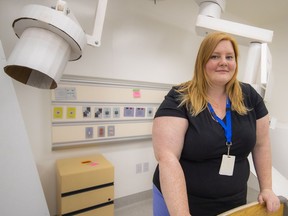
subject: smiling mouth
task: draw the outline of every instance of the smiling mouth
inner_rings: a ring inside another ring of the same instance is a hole
[[[216,72],[221,72],[224,73],[222,72],[227,73],[230,71],[226,70],[216,70]]]

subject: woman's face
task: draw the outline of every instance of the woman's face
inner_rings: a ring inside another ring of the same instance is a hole
[[[207,75],[210,82],[213,86],[224,86],[230,81],[234,74],[236,69],[236,62],[234,50],[232,44],[229,40],[224,40],[219,42],[207,63],[205,67],[205,70]]]

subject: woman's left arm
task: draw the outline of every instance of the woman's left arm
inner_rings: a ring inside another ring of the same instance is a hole
[[[259,182],[260,192],[258,197],[258,201],[262,204],[266,203],[267,211],[272,212],[277,211],[280,206],[280,202],[278,197],[274,193],[272,189],[272,166],[271,149],[269,131],[269,116],[267,115],[256,121],[256,144],[252,152],[253,160]]]

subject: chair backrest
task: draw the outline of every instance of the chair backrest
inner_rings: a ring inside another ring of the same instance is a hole
[[[288,216],[288,201],[287,199],[283,197],[279,197],[281,202],[281,205],[277,212],[269,213],[266,210],[266,209],[265,205],[262,205],[257,202],[254,202],[238,207],[223,213],[217,216]]]

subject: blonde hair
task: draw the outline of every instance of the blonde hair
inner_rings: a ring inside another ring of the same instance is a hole
[[[206,108],[208,103],[207,89],[210,84],[205,72],[205,66],[209,60],[216,47],[220,41],[226,40],[230,41],[233,47],[235,56],[236,65],[235,72],[233,76],[230,81],[226,85],[226,92],[232,104],[231,108],[241,115],[247,114],[248,108],[244,106],[244,101],[241,87],[240,83],[237,79],[238,71],[238,54],[239,56],[238,46],[236,40],[228,34],[220,32],[213,32],[215,33],[208,34],[202,42],[199,49],[196,60],[194,70],[194,75],[191,81],[180,84],[178,90],[180,94],[180,99],[181,101],[180,106],[185,105],[192,115],[196,116]]]

